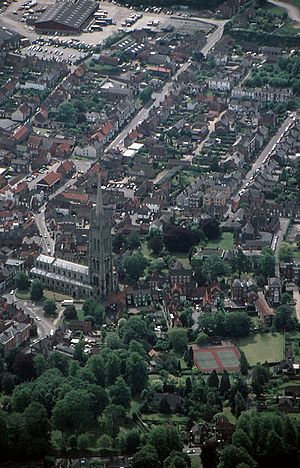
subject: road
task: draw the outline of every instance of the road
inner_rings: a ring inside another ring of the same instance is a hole
[[[24,310],[25,313],[30,315],[36,322],[38,331],[39,338],[43,338],[50,335],[51,331],[55,329],[55,326],[43,316],[43,311],[41,307],[33,305],[31,302],[18,299],[14,294],[4,294],[3,297],[7,299],[8,303],[14,302],[16,306],[20,309]],[[40,317],[40,321],[36,321],[36,317]]]
[[[50,255],[54,255],[55,249],[55,233],[53,238],[50,234],[46,223],[45,214],[47,203],[46,201],[39,209],[37,213],[35,213],[34,218],[40,235],[42,239],[42,245],[44,253],[46,253]],[[77,177],[73,175],[72,179],[67,180],[66,182],[47,198],[48,201],[54,198],[62,192],[71,187],[76,183]],[[78,171],[86,172],[90,167],[92,163],[89,161],[73,160],[75,164]],[[48,172],[54,168],[56,166],[52,166]],[[30,184],[35,183],[39,180],[37,179]],[[45,173],[41,176],[44,177]]]
[[[290,19],[299,23],[300,23],[300,9],[290,3],[281,1],[271,0],[267,0],[268,2],[274,5],[282,8],[286,10]]]
[[[282,137],[287,129],[291,125],[296,114],[292,112],[285,120],[274,136],[270,140],[254,162],[251,168],[245,176],[241,185],[239,188],[239,192],[243,189],[245,189],[248,187],[251,177],[255,175],[256,171],[261,168],[263,164],[267,161],[268,157],[272,151],[273,148]],[[233,215],[232,211],[230,207],[225,215],[225,218],[229,217],[229,219]],[[239,193],[238,193],[232,198],[232,202],[238,202],[240,197]]]
[[[166,96],[174,89],[174,85],[180,74],[184,72],[191,64],[191,60],[184,63],[164,86],[159,93],[153,93],[154,102],[148,107],[143,107],[132,119],[112,142],[106,148],[105,152],[118,147],[121,149],[125,147],[123,143],[125,137],[149,116],[149,111],[160,106],[161,102],[163,102]],[[200,18],[191,18],[200,22],[213,23],[217,27],[212,33],[207,36],[207,42],[201,50],[202,53],[206,56],[210,50],[214,47],[217,42],[221,39],[226,21],[209,20]]]

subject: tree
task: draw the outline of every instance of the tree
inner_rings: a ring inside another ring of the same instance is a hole
[[[131,398],[131,393],[130,389],[122,377],[118,377],[116,380],[114,385],[109,388],[109,394],[112,404],[119,405],[123,407],[127,410],[131,409],[130,408]]]
[[[133,352],[129,356],[126,361],[126,371],[127,381],[130,387],[133,394],[134,395],[140,394],[142,390],[146,387],[148,380],[147,364],[143,358],[137,353]]]
[[[61,399],[57,401],[52,413],[52,421],[55,428],[65,433],[71,434],[74,433],[79,433],[89,429],[94,420],[94,415],[92,409],[92,401],[89,393],[85,390],[79,389],[81,390],[71,390]]]
[[[257,464],[254,460],[243,447],[237,447],[233,445],[226,445],[221,454],[221,461],[219,467],[222,468],[230,468],[237,467],[243,463],[252,468],[256,468]]]
[[[87,357],[84,351],[85,349],[85,344],[83,340],[80,340],[79,342],[75,344],[74,355],[74,359],[80,363],[81,364],[85,364]]]
[[[293,254],[293,249],[291,245],[290,244],[286,242],[282,242],[279,249],[279,260],[282,262],[289,262],[292,260]]]
[[[26,383],[27,384],[21,384],[17,386],[14,390],[12,397],[12,406],[15,412],[22,412],[28,407],[32,400],[32,389],[30,385]]]
[[[211,387],[213,387],[217,389],[219,388],[219,379],[216,370],[213,370],[209,376],[207,380],[207,385]]]
[[[86,367],[92,372],[96,379],[97,384],[103,386],[105,385],[105,364],[104,360],[101,355],[97,354],[95,354],[89,358],[86,364]]]
[[[14,363],[13,368],[15,374],[21,382],[26,381],[33,380],[36,376],[36,372],[33,359],[33,355],[31,354],[25,354],[21,352],[18,352],[15,359]]]
[[[181,451],[183,446],[178,431],[173,427],[169,426],[165,427],[160,426],[152,429],[151,430],[148,435],[148,443],[154,447],[157,451],[160,462],[162,462],[170,455],[173,450],[177,451]]]
[[[131,464],[132,468],[158,468],[159,466],[159,462],[157,450],[151,445],[146,445],[142,447],[141,447],[138,452],[135,453],[132,458],[132,462]]]
[[[127,243],[125,236],[122,234],[117,234],[113,237],[112,242],[112,248],[114,253],[118,254],[122,248],[126,247]]]
[[[24,411],[24,420],[25,424],[23,429],[29,444],[29,452],[36,455],[46,453],[49,444],[50,438],[50,422],[48,418],[46,409],[40,403],[36,402],[32,402]]]
[[[120,335],[125,346],[129,344],[132,340],[136,340],[144,344],[149,345],[153,345],[156,341],[156,336],[152,328],[140,317],[132,317],[127,319],[123,326],[120,330]]]
[[[251,266],[249,260],[245,254],[243,253],[242,249],[238,249],[232,261],[232,266],[234,270],[238,272],[240,278],[241,274],[241,273],[245,272],[250,271]]]
[[[297,322],[295,318],[296,317],[292,317],[293,312],[293,308],[287,305],[284,305],[277,308],[274,320],[274,324],[277,330],[279,330],[290,331],[295,329]]]
[[[154,235],[148,239],[148,247],[155,255],[159,255],[163,249],[164,246],[163,239],[160,233],[155,235]]]
[[[48,299],[43,303],[43,308],[46,313],[46,314],[53,315],[55,314],[57,308],[56,305],[55,301]]]
[[[124,437],[122,438],[121,443],[122,448],[126,454],[130,455],[134,454],[137,450],[141,443],[141,439],[140,434],[137,429],[133,429],[125,433]]]
[[[292,298],[290,294],[291,293],[286,292],[282,294],[281,299],[281,304],[283,305],[287,305],[291,303],[292,302]]]
[[[76,320],[77,318],[77,313],[76,309],[74,305],[70,305],[70,306],[65,307],[64,311],[64,315],[67,320]]]
[[[180,320],[184,328],[192,328],[193,324],[194,326],[194,321],[192,316],[193,314],[193,309],[189,307],[190,308],[186,308],[181,312],[180,316]]]
[[[139,98],[143,105],[145,105],[151,98],[153,92],[153,88],[151,86],[147,86],[140,92],[139,97]]]
[[[201,226],[201,228],[203,231],[208,240],[212,240],[216,239],[220,237],[220,231],[219,222],[215,219],[209,218],[203,220]]]
[[[241,337],[248,336],[250,333],[251,323],[251,319],[246,312],[234,312],[226,314],[225,319],[225,324],[226,334],[230,336],[237,337]]]
[[[125,258],[124,263],[124,268],[126,273],[131,280],[137,281],[143,274],[147,265],[148,265],[148,261],[142,254],[138,253],[133,253],[132,255]]]
[[[263,389],[265,385],[270,379],[270,373],[269,369],[265,366],[259,364],[255,366],[254,366],[252,370],[252,383],[253,391],[258,395],[260,395],[263,391]]]
[[[270,249],[264,249],[261,254],[259,258],[258,267],[260,273],[266,278],[275,276],[275,257],[273,253]]]
[[[234,412],[237,419],[240,416],[241,412],[245,410],[246,408],[246,404],[244,399],[240,392],[237,392],[234,398]]]
[[[174,327],[168,331],[168,337],[170,344],[174,350],[175,352],[182,353],[185,349],[188,343],[188,337],[187,330],[182,328]]]
[[[209,340],[209,338],[207,334],[203,332],[200,332],[197,336],[196,341],[197,345],[201,347],[207,344]]]
[[[191,466],[191,461],[190,457],[186,454],[181,452],[173,452],[164,460],[163,464],[163,468],[190,468]]]
[[[110,352],[107,357],[106,364],[105,363],[106,382],[108,386],[113,385],[120,374],[121,372],[121,363],[120,359],[115,352]]]
[[[209,284],[210,283],[218,279],[218,277],[227,276],[230,272],[230,268],[229,266],[220,256],[216,255],[212,255],[210,256],[204,260],[202,268],[203,273],[206,277]]]
[[[169,403],[166,397],[164,396],[160,399],[159,404],[159,411],[163,414],[170,414],[171,412],[171,408]]]
[[[249,365],[246,357],[244,352],[242,351],[240,351],[240,370],[243,376],[244,375],[248,375],[248,373]]]
[[[57,119],[59,121],[70,124],[74,124],[76,121],[76,112],[73,106],[70,102],[64,101],[66,102],[61,103],[58,108]]]
[[[196,244],[197,240],[197,234],[193,230],[180,226],[173,224],[171,224],[166,226],[164,231],[163,240],[165,247],[171,252],[181,252],[188,253],[191,247]]]
[[[217,445],[217,441],[213,439],[208,439],[208,440],[203,446],[201,451],[201,455],[200,455],[203,468],[215,468],[218,464],[219,459],[218,454]]]
[[[120,338],[117,333],[113,332],[109,332],[106,336],[104,342],[105,347],[109,348],[113,350],[119,349],[122,347],[122,343]]]
[[[43,299],[43,285],[41,281],[39,280],[33,280],[31,284],[30,294],[31,300],[35,301],[39,301]]]
[[[83,451],[84,451],[88,448],[89,444],[89,439],[87,435],[85,434],[80,434],[77,439],[77,446],[78,450]]]
[[[15,276],[14,281],[15,279],[15,285],[17,289],[22,290],[26,290],[29,288],[30,284],[29,278],[28,277],[25,272],[21,271],[18,271]]]
[[[109,404],[104,410],[100,422],[103,426],[105,433],[109,435],[115,440],[119,432],[120,428],[124,421],[126,414],[125,410],[121,405]]]
[[[133,250],[139,248],[141,243],[140,236],[137,232],[131,232],[127,237],[127,245],[129,249]]]
[[[230,388],[230,381],[229,376],[227,370],[224,370],[221,379],[219,389],[220,394],[224,396],[226,396]]]

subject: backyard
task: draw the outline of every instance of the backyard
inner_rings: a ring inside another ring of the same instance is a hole
[[[240,339],[237,342],[238,347],[239,345],[240,350],[244,352],[248,361],[250,366],[256,365],[258,363],[263,363],[267,361],[269,363],[273,363],[278,362],[283,359],[284,355],[284,339],[283,335],[278,333],[274,334],[269,333],[267,334],[261,334],[253,335],[249,337]]]
[[[206,245],[207,248],[213,248],[217,249],[218,248],[226,250],[230,250],[233,249],[234,243],[234,238],[232,233],[230,232],[223,232],[220,237],[216,240],[208,242]]]

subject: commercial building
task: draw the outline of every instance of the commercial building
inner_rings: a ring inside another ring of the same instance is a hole
[[[48,7],[43,15],[33,24],[38,32],[61,32],[67,34],[78,33],[84,28],[94,13],[98,8],[98,4],[91,0],[75,0],[61,1],[61,0],[49,7]]]

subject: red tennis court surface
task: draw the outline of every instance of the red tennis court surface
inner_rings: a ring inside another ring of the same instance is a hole
[[[193,346],[194,356],[194,363],[198,369],[204,372],[211,372],[212,370],[221,371],[225,370],[230,371],[238,371],[240,368],[240,353],[237,347],[230,343],[224,343],[224,344],[216,346],[203,347]]]

